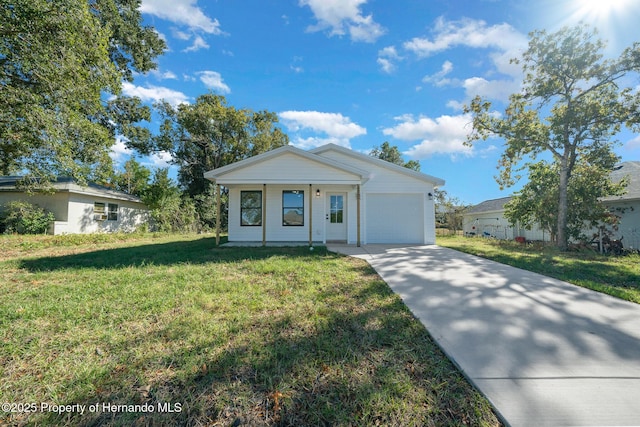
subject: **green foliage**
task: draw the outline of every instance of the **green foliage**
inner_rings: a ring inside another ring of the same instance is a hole
[[[276,114],[266,111],[255,112],[248,109],[238,109],[228,105],[225,97],[212,94],[206,94],[198,97],[194,104],[182,104],[176,108],[165,102],[157,105],[162,121],[159,134],[153,138],[153,144],[146,147],[146,152],[165,151],[172,153],[175,163],[179,165],[178,180],[185,192],[194,199],[199,216],[203,219],[206,226],[213,226],[212,198],[207,196],[213,194],[212,184],[204,178],[204,172],[224,166],[288,144],[288,136],[276,127],[278,119]]]
[[[614,137],[623,125],[637,129],[640,124],[640,94],[632,87],[620,87],[619,83],[628,73],[640,71],[640,43],[636,43],[614,60],[603,60],[604,42],[596,38],[596,33],[583,24],[550,34],[540,30],[532,33],[529,48],[520,59],[511,60],[517,64],[522,64],[525,75],[522,92],[511,95],[510,102],[502,116],[490,111],[491,105],[488,101],[476,97],[464,110],[473,116],[473,130],[468,137],[468,143],[497,136],[506,139],[506,148],[499,162],[500,173],[496,181],[503,187],[512,186],[520,177],[520,172],[529,168],[540,154],[550,155],[554,164],[551,168],[557,175],[555,197],[537,205],[547,210],[536,215],[541,218],[548,215],[548,203],[557,205],[556,233],[558,246],[565,250],[568,245],[570,216],[569,189],[580,190],[585,186],[570,184],[579,177],[575,168],[583,168],[582,174],[599,173],[598,156],[609,160],[613,155]],[[579,195],[588,203],[597,203],[593,192]],[[529,179],[550,177],[539,168]],[[548,180],[539,184],[547,188],[553,182]],[[608,175],[599,175],[608,180]]]
[[[149,185],[149,180],[151,176],[151,170],[145,167],[132,158],[127,161],[124,165],[124,170],[120,172],[116,172],[112,179],[111,183],[115,189],[122,191],[135,196],[142,197],[146,191]]]
[[[579,159],[573,171],[568,190],[568,204],[570,208],[567,215],[567,231],[569,239],[578,240],[591,240],[592,236],[585,235],[585,230],[607,226],[615,226],[619,219],[599,200],[604,197],[624,194],[626,182],[613,183],[610,179],[610,174],[617,160],[616,156],[611,153],[603,153],[602,156],[593,156],[589,162],[584,158]],[[558,214],[558,201],[559,176],[557,163],[540,162],[529,164],[529,181],[505,207],[505,217],[513,224],[519,222],[523,227],[530,229],[536,224],[550,233],[554,241],[556,237]]]
[[[0,227],[8,234],[16,233],[21,234],[42,234],[46,233],[51,222],[55,220],[54,214],[26,201],[14,201],[6,204],[3,209],[2,215],[0,215]]]
[[[200,228],[199,219],[196,211],[194,202],[188,197],[183,197],[182,193],[178,187],[168,176],[168,169],[160,169],[155,172],[153,180],[144,193],[142,197],[143,202],[150,208],[154,227],[157,231],[170,232],[196,231]]]
[[[0,0],[0,85],[2,92],[0,99],[0,174],[24,173],[49,180],[55,176],[71,176],[81,183],[90,180],[103,181],[111,170],[110,147],[117,131],[136,142],[149,136],[134,125],[137,120],[148,119],[150,112],[139,104],[139,100],[107,100],[105,94],[118,95],[121,90],[121,77],[130,78],[132,71],[146,72],[154,67],[153,60],[165,47],[155,30],[141,27],[140,0],[61,0],[54,2],[47,0]]]
[[[458,198],[449,196],[445,190],[435,189],[434,191],[436,223],[438,227],[445,227],[449,230],[455,233],[463,228],[463,214],[466,208]]]
[[[400,152],[397,146],[392,146],[386,141],[379,147],[375,147],[370,151],[369,155],[389,162],[394,164],[408,168],[416,171],[420,171],[420,164],[418,161],[412,160],[405,162],[402,157]]]

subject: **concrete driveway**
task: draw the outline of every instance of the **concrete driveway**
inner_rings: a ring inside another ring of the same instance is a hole
[[[448,355],[483,394],[487,396],[506,423],[512,426],[640,426],[640,305],[624,301],[547,277],[437,246],[402,247],[398,246],[369,245],[359,248],[343,245],[329,245],[329,250],[365,259],[403,300]]]

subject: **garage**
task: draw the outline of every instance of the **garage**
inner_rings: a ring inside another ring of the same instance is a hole
[[[366,234],[365,239],[367,243],[423,243],[425,219],[424,212],[424,194],[406,193],[367,193],[366,198],[366,213],[365,224]]]

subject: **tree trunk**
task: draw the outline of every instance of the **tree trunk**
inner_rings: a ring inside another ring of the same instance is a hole
[[[560,163],[559,190],[558,207],[557,230],[557,246],[562,251],[566,251],[568,248],[567,221],[568,213],[568,183],[570,174],[568,163],[566,158],[561,158]]]

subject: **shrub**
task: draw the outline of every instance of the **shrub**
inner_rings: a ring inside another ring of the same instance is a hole
[[[54,214],[38,206],[25,201],[14,201],[6,204],[0,217],[0,228],[2,228],[4,233],[11,234],[11,233],[26,234],[43,234],[48,230],[50,222],[55,220]]]

